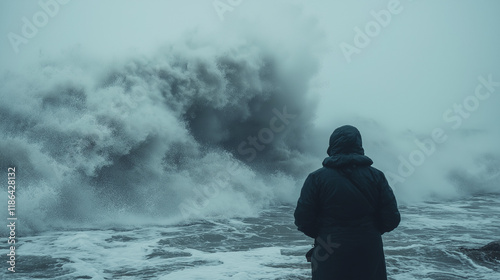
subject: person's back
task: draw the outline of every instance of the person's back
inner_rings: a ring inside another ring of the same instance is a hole
[[[294,215],[295,223],[300,231],[315,239],[315,248],[312,255],[313,280],[326,279],[343,279],[369,280],[387,279],[385,261],[381,235],[392,230],[397,227],[400,221],[400,217],[395,197],[383,173],[375,168],[371,167],[372,160],[364,155],[360,133],[354,126],[344,126],[335,130],[330,138],[330,145],[327,152],[329,156],[323,162],[323,167],[310,174],[305,181]]]

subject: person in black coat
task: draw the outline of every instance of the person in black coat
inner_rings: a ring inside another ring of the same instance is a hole
[[[387,279],[386,266],[381,235],[396,228],[400,222],[400,216],[394,194],[383,173],[377,169],[372,167],[373,161],[364,154],[360,132],[355,127],[347,125],[337,128],[331,135],[327,152],[329,156],[323,162],[323,167],[309,174],[302,188],[294,215],[295,219],[295,225],[306,235],[315,239],[315,246],[311,252],[312,280],[349,280],[372,280]]]

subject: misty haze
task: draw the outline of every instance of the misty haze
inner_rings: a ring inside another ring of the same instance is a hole
[[[0,197],[0,214],[5,224],[0,229],[1,279],[311,279],[311,265],[304,256],[315,241],[297,230],[293,215],[307,175],[322,167],[333,130],[347,124],[360,130],[364,154],[373,161],[373,166],[384,173],[398,203],[401,221],[397,228],[382,235],[388,279],[500,279],[500,149],[500,110],[500,2],[463,0],[423,1],[397,0],[357,1],[296,0],[134,1],[32,0],[0,2],[0,162],[3,185]]]

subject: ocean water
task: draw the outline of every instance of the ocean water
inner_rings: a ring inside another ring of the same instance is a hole
[[[6,266],[1,275],[2,279],[222,279],[310,279],[310,268],[303,255],[311,246],[312,240],[299,233],[293,224],[293,205],[276,205],[264,209],[254,217],[202,220],[188,224],[164,225],[152,225],[88,228],[56,229],[18,238],[16,273],[6,273]],[[460,279],[500,280],[500,264],[472,259],[460,251],[459,247],[478,248],[500,237],[499,221],[500,199],[497,194],[484,194],[457,200],[425,202],[411,205],[401,205],[402,222],[395,231],[383,235],[389,279],[430,279],[435,280]],[[5,255],[8,251],[2,248],[0,254]]]
[[[456,102],[466,105],[480,76],[498,80],[492,58],[498,52],[485,52],[481,63],[474,54],[474,63],[485,68],[456,67],[456,59],[451,57],[446,69],[436,67],[435,61],[444,59],[439,50],[436,57],[408,56],[398,44],[384,56],[372,49],[375,60],[367,59],[371,51],[363,51],[358,63],[346,65],[336,44],[331,45],[323,32],[338,24],[317,25],[294,7],[274,6],[266,2],[255,8],[261,19],[248,9],[249,22],[227,22],[222,29],[189,32],[185,26],[156,24],[156,32],[131,32],[129,40],[140,42],[131,33],[163,34],[169,25],[185,34],[163,40],[155,38],[150,51],[120,51],[110,46],[113,56],[92,48],[79,37],[99,30],[80,30],[76,47],[59,47],[59,40],[28,55],[0,75],[0,178],[7,179],[7,168],[16,167],[16,274],[7,273],[7,226],[0,226],[1,279],[309,279],[311,270],[304,256],[313,241],[297,231],[293,223],[294,206],[306,175],[321,166],[332,130],[349,122],[360,129],[366,153],[385,174],[401,177],[392,184],[401,203],[402,223],[398,229],[383,236],[390,279],[500,279],[498,264],[470,259],[459,247],[476,248],[499,239],[499,204],[500,165],[498,119],[494,94],[469,117],[458,118],[462,124],[458,129],[442,119],[442,114]],[[115,22],[120,6],[149,18],[149,12],[159,8],[136,8],[121,2],[107,11],[99,27]],[[442,128],[448,140],[440,144],[428,141],[434,128]],[[476,18],[484,18],[488,28],[479,28],[486,39],[477,46],[494,46],[483,31],[491,29],[491,18],[482,12]],[[441,28],[438,34],[414,50],[427,49],[428,41],[444,47]],[[7,223],[7,191],[0,201],[0,217]],[[119,30],[126,30],[142,21],[124,18]],[[72,22],[83,13],[74,7],[74,15],[62,16]],[[407,73],[408,65],[420,65],[417,72]],[[431,77],[437,80],[414,80],[407,77]],[[450,24],[449,34],[455,34],[458,25]],[[48,26],[30,46],[52,28]],[[77,27],[89,25],[87,16]],[[436,22],[443,22],[442,12],[437,14]],[[386,61],[401,61],[401,65],[389,65]],[[426,25],[419,34],[430,34]],[[439,69],[436,75],[428,75],[433,68]],[[24,15],[11,15],[18,22]],[[461,56],[471,56],[469,47]],[[472,11],[463,6],[464,15]],[[54,29],[58,39],[64,37]],[[453,82],[452,88],[441,88]]]

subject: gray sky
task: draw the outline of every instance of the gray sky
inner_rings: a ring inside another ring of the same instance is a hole
[[[317,20],[327,41],[329,51],[321,54],[322,68],[317,80],[322,98],[331,102],[321,102],[318,114],[318,124],[326,125],[331,114],[345,115],[354,113],[372,116],[386,123],[391,122],[399,128],[413,126],[424,129],[439,123],[446,108],[466,96],[475,85],[478,76],[487,74],[500,75],[500,51],[500,34],[496,27],[500,26],[500,1],[372,1],[368,4],[351,1],[243,1],[222,14],[224,20],[220,19],[211,1],[83,1],[73,0],[59,7],[59,11],[24,44],[18,45],[19,53],[15,53],[8,37],[10,31],[22,36],[23,16],[31,20],[36,13],[42,10],[37,1],[2,1],[0,33],[4,39],[0,41],[2,68],[12,69],[43,55],[56,54],[72,48],[80,48],[95,55],[110,57],[129,52],[144,53],[154,50],[164,43],[173,42],[180,36],[195,27],[205,34],[223,32],[230,26],[237,29],[241,21],[265,22],[273,32],[280,32],[279,28],[286,28],[286,24],[273,27],[274,23],[288,19],[282,15],[295,7]],[[392,2],[398,3],[400,13],[392,14],[389,24],[374,36],[366,47],[351,55],[352,62],[348,63],[339,45],[344,42],[354,46],[355,26],[363,30],[373,17],[369,12],[385,9]],[[267,32],[257,27],[253,32]]]
[[[464,105],[479,84],[478,76],[500,81],[500,1],[489,0],[395,1],[386,0],[365,2],[357,1],[254,1],[248,0],[192,1],[125,1],[121,0],[95,1],[73,0],[66,4],[53,5],[48,8],[51,15],[44,19],[42,7],[35,1],[1,1],[0,6],[0,58],[2,71],[11,70],[29,73],[32,64],[47,57],[61,57],[76,51],[85,55],[75,59],[85,61],[87,57],[111,60],[130,55],[146,55],[157,50],[161,45],[178,42],[188,32],[219,45],[234,38],[233,34],[260,34],[264,40],[271,42],[283,41],[295,46],[285,50],[300,55],[300,45],[315,45],[321,68],[312,82],[309,94],[314,95],[319,99],[315,122],[321,138],[320,143],[325,143],[329,134],[338,124],[351,123],[359,127],[375,159],[379,159],[385,171],[397,171],[399,154],[406,157],[416,148],[414,140],[428,137],[435,128],[442,128],[450,139],[437,148],[442,157],[433,159],[433,164],[427,164],[420,169],[429,171],[458,162],[466,162],[460,168],[471,170],[476,158],[489,152],[498,154],[500,89],[474,104],[473,109],[461,115],[455,111],[454,104]],[[36,31],[28,30],[30,39],[23,35],[24,17],[33,23],[34,17],[43,23]],[[384,160],[384,147],[378,147],[376,141],[390,138],[391,160]],[[383,24],[377,23],[376,16],[391,14]],[[341,46],[356,48],[356,52],[346,55]],[[214,3],[229,10],[217,12]],[[360,36],[370,39],[359,46]],[[13,36],[24,43],[13,43]],[[373,36],[366,35],[371,26]],[[356,27],[365,35],[358,35]],[[58,3],[51,1],[40,1],[46,3]]]

